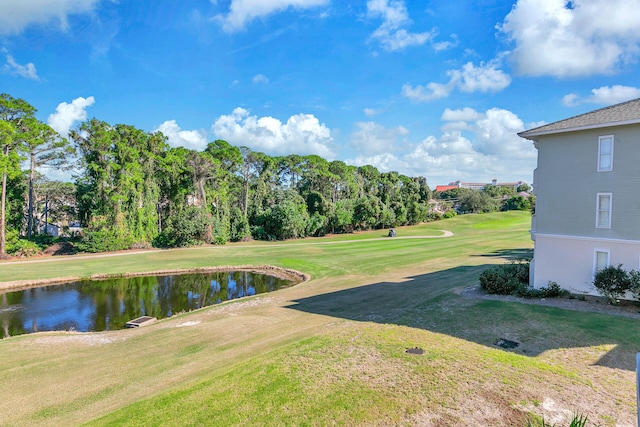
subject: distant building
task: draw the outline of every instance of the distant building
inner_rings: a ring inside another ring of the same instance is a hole
[[[61,231],[60,227],[54,224],[49,223],[41,225],[40,229],[40,233],[42,234],[46,234],[50,236],[57,237],[59,236]]]
[[[82,234],[83,228],[79,222],[72,222],[68,224],[68,231],[71,236],[83,235]]]
[[[50,236],[56,237],[67,236],[74,236],[81,235],[83,229],[79,222],[72,222],[67,225],[48,223],[47,224],[41,223],[39,230],[41,234],[46,234]]]
[[[486,186],[491,185],[499,187],[512,187],[516,189],[521,185],[526,183],[522,181],[514,182],[498,183],[496,179],[493,179],[491,183],[485,183],[463,182],[459,180],[454,182],[451,182],[447,185],[437,185],[435,191],[440,192],[446,191],[451,189],[460,188],[464,188],[478,190],[483,190]]]

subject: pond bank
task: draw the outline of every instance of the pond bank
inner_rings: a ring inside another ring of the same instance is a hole
[[[205,267],[185,269],[177,269],[157,270],[145,272],[140,272],[113,274],[94,274],[88,277],[73,276],[43,279],[33,279],[4,282],[0,282],[0,291],[5,290],[19,290],[25,288],[67,283],[88,279],[93,280],[100,280],[112,278],[121,278],[147,276],[167,275],[197,273],[229,272],[234,271],[243,271],[273,276],[282,279],[292,281],[294,285],[310,280],[309,275],[294,270],[268,265],[256,266],[225,266]]]

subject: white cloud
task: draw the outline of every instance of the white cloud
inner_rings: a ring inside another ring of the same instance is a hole
[[[466,93],[481,92],[497,92],[502,90],[511,84],[511,77],[498,68],[500,61],[493,60],[487,64],[481,63],[479,67],[475,67],[471,62],[465,64],[461,70],[453,70],[448,72],[451,77],[451,82],[455,82],[459,90]]]
[[[402,92],[404,96],[414,100],[423,102],[430,101],[446,97],[456,88],[460,91],[467,93],[480,92],[498,92],[510,85],[511,81],[510,76],[500,69],[501,63],[501,56],[487,63],[482,63],[477,67],[470,61],[460,69],[456,70],[450,70],[446,73],[451,79],[445,84],[433,82],[423,85],[412,86],[408,84],[403,85]]]
[[[254,76],[252,80],[254,84],[258,84],[262,83],[263,84],[267,84],[269,81],[269,79],[265,76],[261,74],[256,74],[258,75]]]
[[[474,121],[483,118],[483,114],[474,110],[474,109],[467,107],[462,109],[454,110],[447,108],[444,111],[441,117],[441,120],[446,121]]]
[[[57,107],[55,113],[50,114],[48,118],[48,124],[62,136],[66,138],[68,135],[71,128],[76,122],[87,120],[87,114],[86,109],[94,104],[95,100],[93,96],[89,96],[88,98],[79,97],[75,99],[69,104],[65,102],[61,102]]]
[[[402,85],[402,95],[415,101],[425,102],[447,97],[453,89],[453,86],[449,84],[443,84],[432,82],[425,85],[418,85],[414,87],[408,84]]]
[[[232,0],[229,9],[229,13],[225,16],[220,15],[214,18],[222,23],[224,31],[231,33],[241,30],[249,23],[257,18],[264,17],[277,12],[283,11],[291,7],[298,9],[306,9],[325,5],[329,3],[329,0]]]
[[[452,34],[451,37],[452,40],[450,41],[437,42],[433,43],[433,47],[436,52],[438,52],[450,49],[459,45],[460,42],[458,38],[457,34]]]
[[[380,154],[368,156],[364,155],[347,161],[346,163],[358,166],[371,165],[375,167],[382,172],[387,172],[394,171],[404,173],[406,173],[401,171],[407,171],[409,167],[406,162],[394,155],[389,153],[384,153]]]
[[[362,155],[348,162],[358,165],[370,164],[384,171],[395,170],[411,176],[426,176],[431,187],[456,180],[489,182],[493,178],[503,181],[523,180],[530,181],[536,162],[536,150],[530,142],[517,136],[517,132],[524,130],[524,123],[513,113],[504,109],[494,108],[482,113],[469,108],[458,110],[445,110],[442,116],[444,130],[440,136],[428,136],[401,155],[395,156],[391,150],[371,155]],[[457,124],[459,129],[447,128],[453,123]]]
[[[64,31],[68,30],[67,16],[73,14],[79,14],[90,13],[95,7],[100,0],[3,0],[0,3],[0,34],[18,34],[26,27],[33,24],[45,25],[54,22]]]
[[[626,101],[640,97],[640,88],[618,85],[605,86],[591,90],[591,96],[582,98],[578,95],[573,93],[565,95],[563,98],[563,105],[568,106],[576,106],[580,104],[589,103],[605,105],[611,105]]]
[[[482,119],[485,115],[482,113],[478,112],[471,108],[465,106],[465,108],[457,110],[446,108],[441,117],[441,118],[445,123],[442,127],[442,131],[445,133],[459,131],[465,131],[474,130],[470,124]]]
[[[505,158],[511,161],[522,159],[536,159],[536,152],[532,144],[528,141],[517,136],[517,133],[524,130],[524,124],[520,118],[515,114],[507,110],[497,108],[493,108],[486,111],[485,117],[475,121],[475,142],[474,146],[479,153],[490,156],[499,156],[503,162]]]
[[[274,117],[259,117],[250,115],[248,111],[242,108],[236,108],[231,115],[222,115],[213,123],[212,130],[217,138],[223,139],[236,146],[246,146],[256,151],[261,151],[271,155],[302,154],[300,155],[315,154],[330,160],[336,158],[332,148],[333,140],[330,130],[313,115],[309,114],[299,114],[292,116],[284,123]]]
[[[588,102],[602,104],[615,104],[640,97],[640,88],[618,85],[612,86],[605,86],[592,90],[592,96],[588,97]]]
[[[409,132],[406,128],[400,126],[390,129],[385,128],[382,126],[373,122],[358,122],[354,125],[358,129],[351,134],[351,145],[360,153],[375,154],[382,153],[386,150],[395,145],[399,138],[406,136]]]
[[[206,136],[204,131],[192,130],[182,130],[175,120],[169,120],[164,122],[153,131],[156,132],[160,132],[166,136],[168,144],[173,147],[183,147],[198,151],[204,150],[208,144]]]
[[[370,117],[376,115],[380,114],[384,111],[382,109],[366,108],[365,107],[363,111],[365,115]]]
[[[24,78],[35,80],[40,80],[35,66],[32,62],[25,65],[21,65],[16,62],[11,54],[4,48],[2,48],[1,51],[6,54],[6,62],[3,68],[6,73],[18,75]]]
[[[435,31],[416,33],[411,33],[407,31],[405,27],[411,26],[412,22],[408,14],[404,1],[398,0],[369,0],[367,3],[367,16],[370,18],[382,18],[383,22],[374,32],[371,36],[372,39],[378,40],[383,48],[388,51],[392,51],[401,50],[409,46],[422,45],[432,40],[435,35]]]
[[[512,59],[518,72],[523,75],[569,77],[613,73],[620,65],[634,61],[638,58],[640,37],[640,6],[637,0],[574,0],[569,2],[565,0],[519,0],[498,28],[516,44],[512,54]]]
[[[572,93],[564,96],[562,100],[562,104],[565,106],[570,107],[575,106],[579,104],[579,96],[576,94]]]

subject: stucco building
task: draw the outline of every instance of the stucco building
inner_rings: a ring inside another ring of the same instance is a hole
[[[636,193],[640,186],[640,98],[518,133],[522,137],[532,140],[538,152],[538,163],[534,174],[533,191],[537,197],[535,214],[532,219],[531,236],[534,243],[534,258],[531,265],[531,283],[537,288],[545,286],[552,280],[571,292],[597,294],[592,284],[594,273],[601,267],[621,264],[627,270],[640,268],[640,199]]]

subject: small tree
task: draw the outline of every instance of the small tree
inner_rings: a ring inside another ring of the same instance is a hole
[[[629,273],[622,268],[622,264],[618,264],[617,266],[608,266],[598,271],[594,277],[593,284],[597,291],[606,298],[612,304],[617,304],[619,299],[628,291],[631,289],[632,282]]]
[[[23,141],[23,150],[27,153],[29,160],[29,186],[28,209],[28,220],[27,235],[30,240],[34,227],[34,188],[37,168],[46,165],[57,169],[62,168],[68,164],[68,156],[75,152],[74,148],[71,146],[69,140],[63,138],[48,125],[43,123],[33,118],[29,118],[24,121],[24,131],[19,134]]]
[[[491,212],[497,210],[497,202],[493,199],[485,192],[474,190],[470,190],[460,196],[458,200],[459,204],[459,211],[462,213],[481,213]]]
[[[20,142],[16,135],[18,130],[22,125],[25,119],[32,118],[35,112],[35,108],[22,99],[16,99],[9,95],[2,93],[0,97],[0,172],[2,175],[2,186],[0,198],[0,257],[6,254],[6,239],[5,235],[6,219],[6,206],[7,180],[13,175],[19,172],[19,158],[18,154]]]
[[[630,289],[629,289],[633,296],[635,300],[640,302],[640,271],[635,270],[631,270],[628,274],[629,274],[630,284]]]
[[[516,195],[506,200],[503,204],[501,210],[505,211],[512,210],[531,210],[531,205],[530,201],[526,198],[520,195]]]

